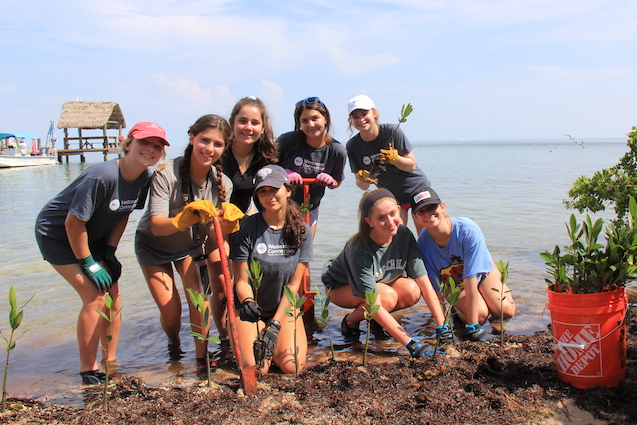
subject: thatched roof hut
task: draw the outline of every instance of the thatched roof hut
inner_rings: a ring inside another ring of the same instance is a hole
[[[68,155],[79,154],[83,163],[85,160],[84,153],[98,151],[104,153],[104,160],[108,160],[108,154],[118,152],[119,139],[122,135],[122,129],[127,126],[121,109],[118,103],[112,102],[95,102],[69,101],[64,103],[57,127],[64,130],[64,150],[58,150],[58,157],[65,155],[68,163]],[[71,137],[68,132],[68,128],[77,128],[78,137]],[[101,130],[101,135],[89,134],[85,134],[82,130]],[[78,141],[78,149],[71,149],[71,141]],[[117,135],[109,135],[107,130],[118,130]]]
[[[57,127],[61,129],[66,128],[97,129],[119,129],[127,127],[125,121],[121,108],[118,103],[112,102],[95,102],[69,101],[64,103],[59,121]]]

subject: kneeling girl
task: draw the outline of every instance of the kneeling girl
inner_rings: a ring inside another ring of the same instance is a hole
[[[288,287],[296,297],[299,290],[303,276],[307,271],[312,255],[312,240],[310,227],[304,222],[298,206],[290,198],[293,192],[293,186],[289,185],[286,170],[276,165],[267,165],[256,172],[254,200],[260,213],[245,217],[241,222],[241,229],[232,236],[230,256],[233,266],[236,299],[237,328],[242,356],[246,367],[258,365],[263,373],[267,373],[272,361],[285,373],[296,373],[294,342],[296,338],[298,370],[302,370],[305,364],[307,351],[307,338],[301,316],[294,320],[285,314],[285,309],[292,306],[284,295],[284,286]],[[260,287],[255,291],[250,283],[247,271],[251,260],[259,261],[263,276]],[[265,355],[262,363],[254,357],[253,347],[256,340],[265,346]]]

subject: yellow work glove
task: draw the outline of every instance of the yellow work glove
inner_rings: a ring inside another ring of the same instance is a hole
[[[364,182],[376,184],[378,183],[377,179],[374,179],[370,177],[370,171],[360,169],[356,174],[356,178]]]
[[[199,200],[187,204],[182,211],[173,218],[172,224],[181,231],[185,231],[189,227],[194,224],[201,222],[202,223],[207,223],[213,217],[219,215],[213,203],[207,200]]]
[[[245,214],[241,211],[238,207],[231,203],[222,203],[222,213],[219,218],[219,223],[221,228],[224,233],[228,234],[233,233],[239,230],[240,228],[239,220],[243,218]]]
[[[390,144],[387,149],[381,149],[379,159],[381,164],[383,164],[388,163],[394,165],[397,160],[399,156],[399,154],[397,150],[393,148],[391,144]]]

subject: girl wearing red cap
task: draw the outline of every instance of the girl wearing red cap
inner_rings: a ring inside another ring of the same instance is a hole
[[[77,332],[80,360],[80,373],[83,384],[99,384],[105,380],[105,374],[98,369],[97,352],[100,341],[104,350],[102,354],[103,361],[115,362],[121,320],[119,315],[110,323],[102,318],[97,311],[108,313],[105,304],[105,294],[109,293],[112,298],[116,299],[113,312],[120,309],[118,281],[123,267],[114,254],[127,224],[129,214],[135,209],[141,209],[144,205],[152,172],[149,168],[153,166],[165,156],[164,146],[169,145],[164,131],[158,124],[145,122],[136,124],[121,145],[123,158],[107,161],[90,167],[79,176],[66,188],[44,206],[36,221],[36,238],[44,259],[51,263],[55,270],[71,284],[81,297],[82,304],[77,323]],[[108,342],[107,335],[112,336]]]
[[[148,207],[138,226],[135,241],[136,254],[151,293],[160,311],[160,321],[168,340],[169,357],[173,360],[181,358],[180,341],[182,303],[176,282],[174,270],[179,274],[185,291],[189,288],[198,293],[205,292],[210,293],[210,305],[206,296],[206,307],[210,308],[221,338],[227,337],[225,322],[225,294],[219,254],[214,233],[210,234],[210,228],[204,225],[198,226],[199,216],[191,214],[192,222],[176,224],[175,219],[190,203],[203,200],[212,203],[212,208],[220,209],[232,192],[232,184],[227,176],[222,173],[220,159],[231,134],[230,126],[225,119],[217,115],[209,114],[199,118],[188,130],[189,142],[183,156],[170,160],[165,168],[157,171],[152,179]],[[201,315],[186,293],[192,331],[206,336],[209,330],[209,323],[202,323]],[[201,254],[208,257],[208,273],[210,277],[210,288],[201,288],[194,258]],[[195,353],[198,369],[202,371],[206,368],[207,341],[195,338]],[[202,243],[206,250],[202,254]]]

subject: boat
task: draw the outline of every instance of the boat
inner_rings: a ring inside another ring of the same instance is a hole
[[[57,164],[57,156],[54,148],[47,140],[47,145],[43,147],[39,147],[39,140],[36,136],[25,133],[0,133],[0,168],[30,166],[53,165]],[[31,150],[27,149],[26,139],[32,139]]]

